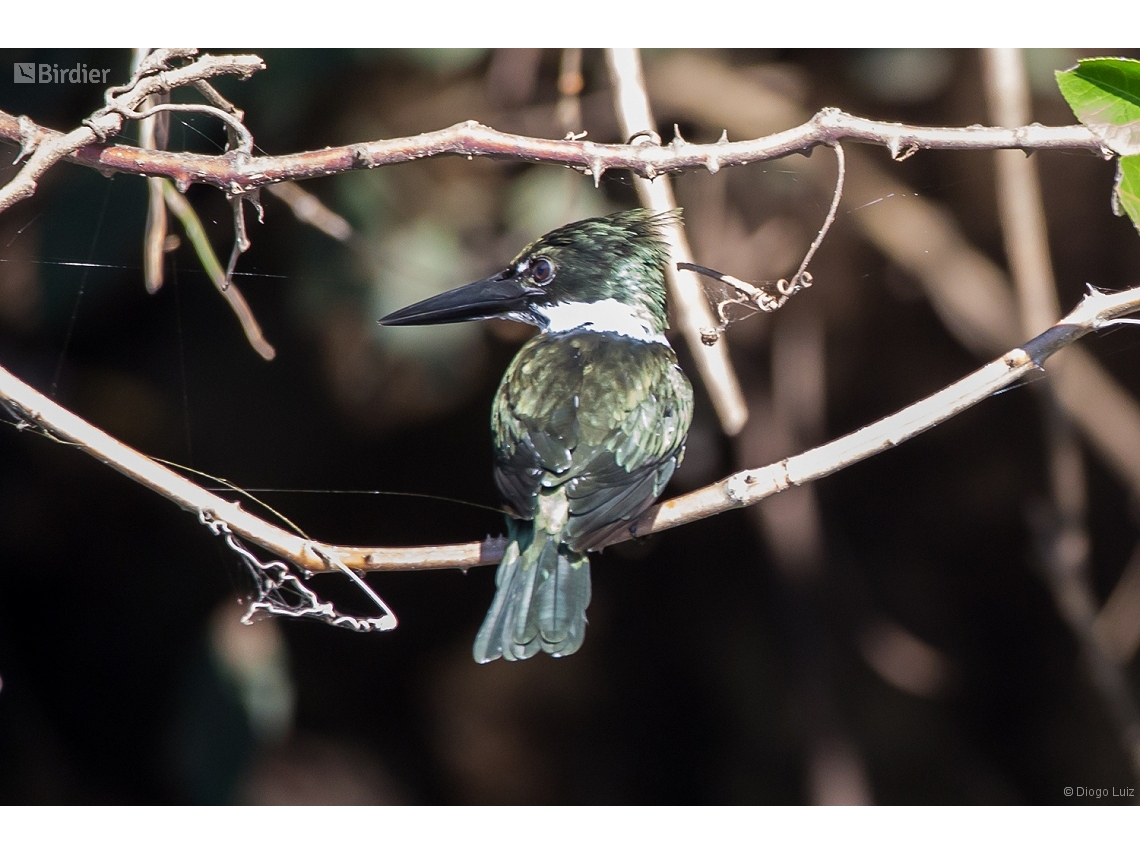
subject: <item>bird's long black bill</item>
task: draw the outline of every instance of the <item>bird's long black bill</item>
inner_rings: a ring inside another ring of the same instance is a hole
[[[505,273],[440,294],[394,312],[380,319],[379,323],[386,326],[444,324],[502,316],[524,311],[527,306],[527,300],[535,293]]]

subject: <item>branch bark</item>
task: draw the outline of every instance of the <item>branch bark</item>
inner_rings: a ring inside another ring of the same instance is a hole
[[[60,143],[65,134],[39,126],[29,119],[0,111],[0,138],[14,143],[59,146],[66,160],[103,171],[170,178],[184,192],[191,183],[206,183],[235,194],[273,183],[327,176],[358,169],[368,169],[442,155],[477,156],[557,164],[577,168],[599,180],[604,171],[624,168],[648,180],[665,173],[701,169],[709,171],[767,161],[849,139],[886,146],[895,159],[904,159],[920,149],[986,150],[1003,149],[1037,150],[1052,149],[1086,150],[1105,157],[1111,156],[1083,125],[1048,127],[1035,124],[1017,128],[930,128],[864,119],[827,107],[800,126],[749,141],[697,144],[675,139],[670,144],[618,145],[579,140],[546,140],[501,132],[469,120],[444,129],[409,137],[373,141],[285,155],[248,157],[239,152],[213,155],[140,149],[133,146],[94,144],[94,134]]]

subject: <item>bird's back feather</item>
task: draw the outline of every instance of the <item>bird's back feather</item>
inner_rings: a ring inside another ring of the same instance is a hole
[[[613,532],[637,518],[660,494],[683,454],[684,442],[692,415],[692,389],[668,346],[582,330],[556,335],[539,335],[526,344],[508,369],[494,403],[492,422],[495,441],[495,479],[509,506],[522,519],[533,519],[541,491],[565,487],[570,513],[561,540],[580,553],[601,545]]]
[[[692,390],[669,346],[585,330],[539,335],[522,348],[507,371],[493,406],[492,420],[495,442],[495,480],[517,519],[510,521],[510,543],[496,575],[497,595],[475,641],[475,660],[528,658],[541,649],[557,657],[572,654],[583,643],[590,592],[588,550],[602,546],[612,535],[638,518],[661,493],[682,456],[692,413]]]

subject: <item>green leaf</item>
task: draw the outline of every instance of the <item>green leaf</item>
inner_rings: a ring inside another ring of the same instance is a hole
[[[1106,146],[1119,155],[1140,155],[1140,61],[1129,59],[1098,58],[1081,60],[1075,68],[1056,73],[1057,82],[1063,95],[1079,120],[1095,134]]]
[[[1127,215],[1131,220],[1134,226],[1140,231],[1140,155],[1134,155],[1119,158],[1117,175],[1112,200],[1114,212],[1118,215]]]

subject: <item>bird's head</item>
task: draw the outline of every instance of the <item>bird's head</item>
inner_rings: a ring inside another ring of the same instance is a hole
[[[656,215],[642,208],[572,223],[549,232],[525,248],[506,269],[486,279],[446,292],[387,315],[380,323],[387,326],[449,323],[493,317],[509,318],[553,330],[621,322],[639,324],[646,334],[659,337],[667,327],[664,272],[670,254],[661,229],[679,216],[679,211]]]

